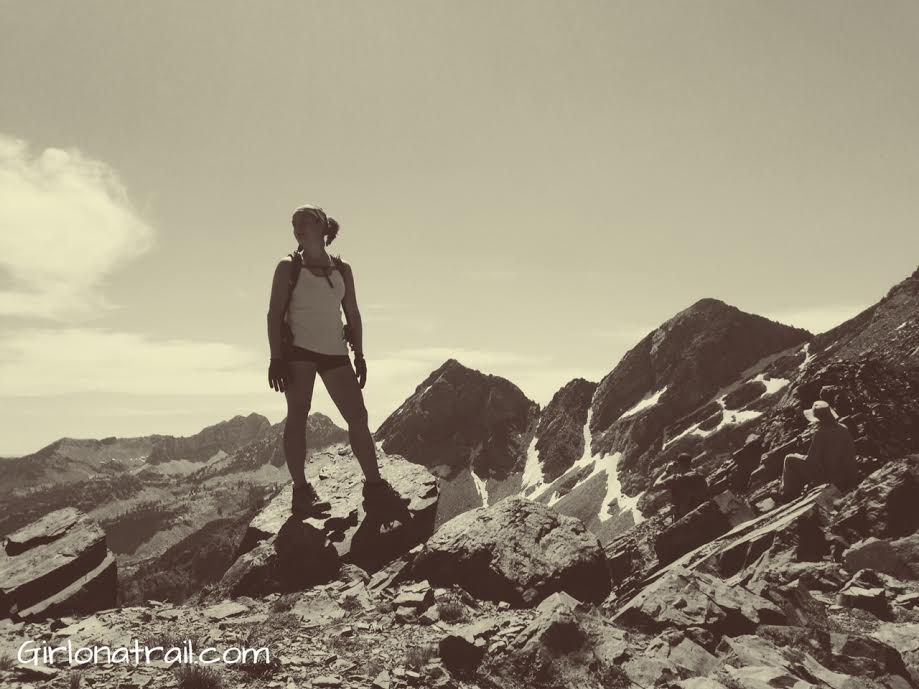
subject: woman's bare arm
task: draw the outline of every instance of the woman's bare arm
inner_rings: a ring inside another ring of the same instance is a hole
[[[343,262],[343,266],[342,275],[344,279],[346,288],[345,294],[342,300],[342,306],[346,319],[352,345],[355,354],[359,355],[363,353],[362,338],[362,325],[361,316],[358,308],[355,289],[353,274],[350,264]]]
[[[277,264],[273,277],[267,317],[268,337],[271,358],[281,358],[281,326],[283,319],[287,296],[289,278],[292,262],[288,255]]]

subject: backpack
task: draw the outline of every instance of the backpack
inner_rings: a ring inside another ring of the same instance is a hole
[[[293,334],[288,321],[289,306],[293,291],[298,281],[301,269],[303,265],[302,261],[302,257],[298,250],[289,254],[292,260],[292,264],[291,271],[289,276],[287,296],[284,309],[282,314],[281,333],[281,345],[284,358],[289,354],[293,346]],[[341,272],[343,269],[343,263],[339,256],[329,254],[333,262],[332,269],[337,269]],[[330,287],[334,287],[330,279],[328,274],[325,275]]]

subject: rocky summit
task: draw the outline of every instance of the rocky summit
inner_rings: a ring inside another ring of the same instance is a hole
[[[567,380],[542,409],[510,381],[449,360],[430,374],[376,431],[379,468],[408,505],[395,519],[364,509],[360,467],[340,430],[318,418],[306,474],[330,508],[305,518],[292,518],[290,481],[278,459],[283,426],[252,420],[203,434],[199,442],[170,442],[128,480],[103,458],[94,440],[81,470],[106,488],[61,492],[45,480],[48,465],[40,457],[33,483],[20,457],[5,504],[24,508],[7,519],[0,563],[0,687],[268,687],[518,689],[910,689],[919,684],[919,270],[862,314],[817,337],[707,298],[690,306],[641,339],[600,381]],[[808,451],[816,430],[803,413],[818,399],[828,403],[854,439],[857,478],[852,486],[829,474],[786,497],[779,488],[786,454]],[[153,651],[148,663],[19,662],[16,650],[71,645],[143,646]],[[208,647],[223,653],[223,663],[187,663],[190,652]],[[46,454],[70,453],[62,466],[77,466],[75,445],[65,443]],[[268,652],[233,663],[233,648]]]

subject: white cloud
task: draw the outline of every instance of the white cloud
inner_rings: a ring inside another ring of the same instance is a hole
[[[37,156],[31,156],[26,141],[0,134],[0,269],[12,285],[0,291],[0,316],[18,316],[71,322],[97,317],[113,307],[101,290],[101,283],[107,275],[150,249],[154,241],[152,229],[139,217],[115,171],[105,163],[91,158],[76,149],[47,148]]]
[[[0,396],[50,396],[75,393],[100,392],[140,395],[215,395],[249,394],[267,386],[267,373],[262,357],[233,345],[174,339],[157,340],[140,334],[108,331],[100,328],[56,327],[52,328],[23,328],[7,332],[0,342]]]

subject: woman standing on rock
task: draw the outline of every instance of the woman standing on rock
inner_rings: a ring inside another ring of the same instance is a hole
[[[268,314],[268,337],[271,356],[268,375],[270,387],[287,395],[287,415],[283,438],[286,461],[293,480],[292,513],[298,517],[307,517],[329,509],[331,504],[320,499],[315,489],[305,478],[306,431],[316,373],[320,376],[329,394],[348,426],[349,442],[364,474],[363,497],[366,510],[405,504],[398,494],[380,475],[374,442],[368,426],[368,416],[362,393],[368,375],[362,348],[362,325],[356,299],[353,274],[350,265],[326,252],[325,247],[333,241],[339,230],[338,223],[317,206],[306,205],[297,209],[292,216],[293,233],[298,243],[297,250],[281,260],[274,271]],[[353,369],[348,353],[348,343],[356,355]],[[342,329],[341,314],[342,307],[348,323]]]

